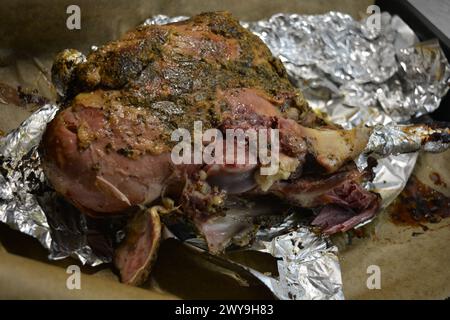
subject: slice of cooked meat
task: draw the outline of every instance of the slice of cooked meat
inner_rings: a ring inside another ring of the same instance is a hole
[[[126,234],[125,238],[115,252],[114,262],[120,273],[121,281],[127,284],[140,285],[146,280],[150,272],[152,264],[154,263],[158,250],[161,237],[161,224],[159,214],[154,210],[149,209],[138,211],[128,222],[126,229]]]
[[[317,208],[337,204],[346,214],[339,213],[339,219],[330,218],[331,224],[323,222],[330,214],[321,213],[315,222],[329,232],[347,229],[358,222],[356,217],[367,216],[367,210],[378,207],[378,197],[361,188],[362,176],[355,177],[354,170],[345,169],[346,164],[362,152],[368,140],[369,130],[362,128],[346,131],[324,121],[311,110],[300,92],[292,85],[280,60],[274,57],[260,39],[245,29],[226,12],[200,14],[186,21],[165,25],[142,26],[89,54],[85,59],[73,50],[62,52],[57,58],[52,71],[55,84],[64,95],[62,99],[63,109],[49,125],[42,140],[41,149],[44,171],[55,189],[84,212],[93,215],[120,214],[132,206],[149,204],[164,195],[170,195],[187,218],[194,222],[212,242],[218,228],[211,225],[211,218],[226,214],[225,202],[227,193],[240,194],[254,189],[276,194],[300,206]],[[224,132],[228,129],[279,129],[280,145],[279,170],[270,176],[260,176],[258,165],[218,164],[175,165],[171,162],[170,153],[175,143],[170,137],[175,128],[184,128],[192,132],[196,121],[202,121],[203,129],[216,128]],[[224,244],[229,243],[228,239],[221,239],[217,243]],[[222,246],[214,246],[216,252],[222,250]],[[347,220],[352,222],[342,227]],[[342,226],[333,229],[334,224]]]

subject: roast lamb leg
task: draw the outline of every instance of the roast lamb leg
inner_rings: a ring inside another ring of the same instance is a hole
[[[209,244],[215,243],[214,232],[204,235],[205,222],[210,227],[213,218],[226,215],[227,194],[274,194],[295,205],[314,209],[321,212],[315,222],[328,233],[347,230],[363,219],[374,215],[379,204],[379,197],[361,187],[361,183],[371,175],[359,174],[351,163],[366,147],[371,131],[364,127],[346,130],[327,122],[311,110],[299,90],[292,85],[280,60],[274,57],[260,39],[244,28],[228,12],[198,14],[188,20],[171,24],[142,26],[125,34],[121,39],[102,46],[85,57],[75,50],[65,50],[57,56],[52,70],[53,80],[61,96],[61,110],[47,128],[40,147],[45,175],[56,190],[84,213],[95,217],[128,214],[140,206],[154,206],[163,196],[171,198],[178,209],[172,212],[192,222]],[[204,130],[215,128],[224,133],[229,129],[279,130],[279,170],[269,175],[260,175],[261,162],[251,165],[214,163],[174,164],[170,154],[177,142],[170,139],[175,129],[184,128],[192,133],[196,121],[201,121]],[[126,282],[134,283],[135,273],[139,278],[141,269],[149,260],[144,258],[134,274],[124,255],[127,239],[116,260]],[[149,241],[148,231],[154,229],[156,218],[141,219],[152,225],[143,231]],[[212,252],[222,252],[229,241],[221,241],[224,245],[209,245]],[[331,208],[339,214],[339,219],[332,219]],[[142,252],[154,252],[153,248]]]

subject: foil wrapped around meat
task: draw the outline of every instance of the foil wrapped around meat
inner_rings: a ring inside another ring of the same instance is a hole
[[[274,55],[279,56],[286,67],[291,78],[301,90],[312,107],[319,112],[327,114],[330,120],[341,125],[347,129],[360,125],[377,126],[381,128],[390,124],[394,125],[431,112],[438,108],[442,97],[447,93],[450,85],[450,66],[437,40],[419,43],[417,37],[411,28],[397,16],[392,16],[386,12],[380,14],[380,27],[376,28],[369,24],[367,19],[358,22],[348,15],[336,11],[323,15],[310,15],[282,14],[274,15],[268,20],[245,24],[268,45]],[[382,140],[376,129],[371,139],[369,149],[374,149],[376,144],[379,148],[390,149],[390,155],[379,160],[375,177],[367,187],[381,194],[383,208],[387,207],[403,189],[415,165],[417,154],[413,152],[419,150],[416,141],[393,127],[382,130],[385,137],[390,136],[388,140]],[[358,167],[362,169],[366,166],[367,155],[362,155],[357,161]],[[435,149],[442,149],[446,147],[434,144]],[[408,146],[410,153],[402,154]]]
[[[348,15],[336,12],[321,15],[277,14],[266,20],[242,24],[260,37],[284,63],[291,79],[303,92],[311,106],[318,112],[326,114],[330,120],[348,129],[363,124],[375,127],[365,153],[356,162],[361,169],[365,166],[368,154],[377,153],[381,156],[392,155],[379,159],[374,178],[366,187],[381,194],[384,208],[402,191],[414,167],[418,149],[423,146],[419,142],[421,132],[406,133],[397,126],[398,122],[406,123],[412,118],[431,112],[439,107],[440,101],[449,88],[450,67],[436,40],[419,44],[415,33],[398,17],[384,13],[380,15],[381,27],[373,29],[364,21],[358,22]],[[57,105],[47,104],[36,112],[17,129],[0,139],[0,221],[19,231],[34,237],[50,252],[49,259],[60,259],[71,256],[86,264],[93,266],[112,261],[112,253],[105,244],[121,239],[121,221],[95,227],[112,234],[112,238],[105,238],[102,232],[93,232],[93,222],[62,201],[47,184],[41,168],[37,146],[47,124],[59,109]],[[277,258],[279,277],[268,276],[248,267],[243,266],[262,282],[280,299],[344,299],[337,247],[326,237],[319,236],[289,214],[284,220],[259,230],[248,249],[268,253]],[[160,24],[183,20],[187,17],[170,17],[159,15],[148,19],[144,24]],[[174,236],[202,250],[204,244],[200,239],[183,237],[175,230],[170,230]],[[425,149],[436,151],[447,147],[448,142],[432,141]],[[59,214],[64,209],[65,215]]]

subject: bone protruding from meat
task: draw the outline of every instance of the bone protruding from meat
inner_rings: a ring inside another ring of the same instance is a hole
[[[379,157],[385,157],[392,154],[397,154],[415,152],[421,150],[435,153],[444,151],[450,147],[450,124],[446,123],[442,124],[433,125],[422,124],[406,125],[401,125],[391,124],[383,126],[380,125],[373,128],[370,138],[364,151],[365,154],[375,155]]]
[[[300,163],[298,159],[287,156],[283,154],[280,154],[279,159],[278,169],[276,173],[272,175],[262,175],[258,172],[255,173],[255,179],[260,189],[265,192],[268,191],[275,182],[288,179],[292,173],[296,171]]]

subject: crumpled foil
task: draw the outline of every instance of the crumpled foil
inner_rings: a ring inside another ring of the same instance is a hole
[[[365,20],[358,22],[348,15],[336,11],[323,15],[276,14],[267,20],[244,24],[265,42],[276,56],[280,57],[292,79],[302,91],[312,108],[327,115],[330,120],[348,129],[362,125],[372,126],[393,124],[429,113],[437,109],[443,96],[447,93],[450,85],[450,66],[437,40],[418,43],[418,39],[410,27],[398,17],[385,12],[380,15],[380,28],[374,28]],[[414,167],[417,157],[417,153],[401,154],[399,145],[405,136],[399,131],[395,131],[397,139],[393,135],[384,147],[400,151],[378,161],[375,179],[366,187],[381,194],[383,208],[387,207],[403,189]],[[366,156],[362,155],[356,162],[363,169]]]
[[[357,167],[361,170],[366,169],[368,156],[378,159],[378,164],[374,169],[375,176],[372,182],[367,182],[366,189],[379,193],[382,198],[382,208],[386,208],[398,195],[403,189],[414,167],[418,154],[420,150],[435,153],[444,151],[450,147],[450,128],[435,128],[425,125],[398,125],[392,122],[385,125],[379,124],[374,127],[364,152],[355,160]],[[438,137],[437,140],[429,139],[432,137]]]
[[[330,120],[347,128],[363,125],[376,126],[366,153],[379,151],[381,157],[392,152],[417,150],[416,140],[398,130],[396,124],[435,110],[449,87],[450,67],[437,42],[418,43],[414,32],[398,17],[383,13],[381,17],[381,29],[370,27],[365,21],[357,22],[348,15],[336,12],[320,15],[277,14],[266,20],[242,24],[261,38],[286,66],[290,78],[302,91],[312,107],[319,112],[327,114]],[[52,119],[59,107],[47,104],[35,113],[16,130],[0,140],[0,220],[13,228],[36,238],[50,251],[50,258],[76,257],[83,263],[94,265],[111,261],[111,255],[94,250],[90,242],[86,218],[80,214],[66,215],[58,214],[58,206],[51,205],[55,195],[47,185],[41,168],[37,146],[47,123]],[[271,277],[244,266],[280,299],[344,299],[337,249],[328,238],[316,235],[289,215],[281,224],[259,230],[250,249],[268,253],[277,258],[279,277]],[[388,205],[402,190],[415,164],[417,153],[393,155],[380,159],[375,171],[375,179],[366,187],[381,194],[384,206]],[[170,17],[159,15],[147,20],[144,24],[160,24],[183,20],[187,17]],[[439,141],[428,145],[432,152],[444,147]],[[201,249],[203,245],[197,238],[186,242]],[[368,154],[364,154],[356,162],[362,168]]]
[[[365,20],[358,22],[348,15],[336,11],[323,15],[276,14],[267,20],[244,24],[267,44],[275,56],[280,57],[293,81],[299,86],[312,107],[328,114],[331,120],[346,127],[366,124],[370,125],[395,121],[407,121],[413,116],[419,116],[433,111],[438,108],[441,99],[446,93],[449,87],[450,68],[437,40],[417,44],[417,38],[412,30],[398,17],[385,12],[380,15],[380,28],[372,28]]]
[[[278,236],[267,241],[261,240],[258,236],[251,249],[268,253],[278,259],[277,264],[279,275],[277,278],[264,275],[253,270],[248,270],[256,276],[280,299],[291,299],[312,300],[316,299],[339,300],[344,299],[342,287],[342,281],[339,263],[337,256],[338,252],[337,247],[332,244],[329,239],[318,236],[310,231],[307,227],[301,226],[292,231]]]
[[[88,264],[94,266],[111,260],[110,256],[98,256],[88,243],[88,230],[85,218],[64,204],[55,208],[56,194],[46,183],[37,148],[48,122],[52,120],[59,108],[52,104],[47,104],[34,113],[18,128],[0,140],[0,221],[7,224],[12,228],[34,237],[50,252],[49,259],[61,259],[71,256],[78,259],[84,264]],[[64,215],[54,209],[64,210]]]
[[[52,245],[52,238],[47,218],[32,191],[38,189],[43,182],[44,176],[40,166],[39,156],[36,151],[36,147],[40,140],[44,129],[48,121],[53,118],[58,108],[52,105],[46,105],[31,116],[17,129],[4,138],[0,140],[0,156],[1,164],[0,169],[1,173],[0,178],[0,221],[7,224],[13,228],[38,239],[45,248],[50,249]]]

